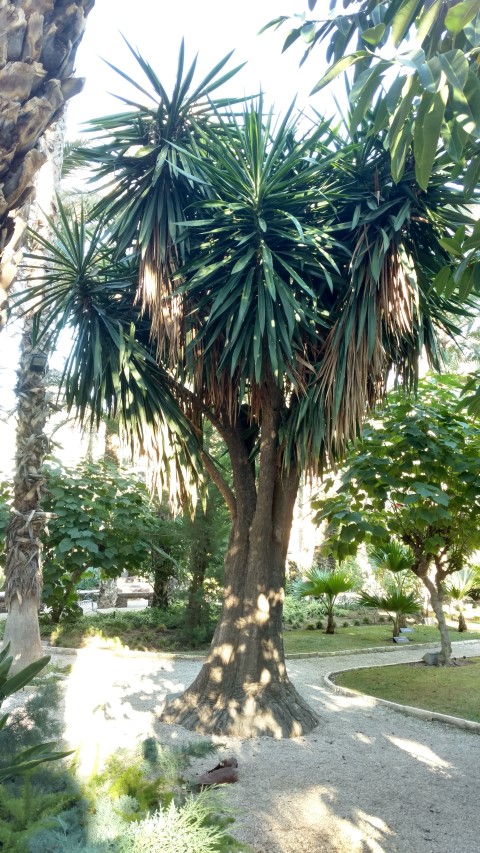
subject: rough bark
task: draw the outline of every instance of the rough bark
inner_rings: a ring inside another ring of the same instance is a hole
[[[329,609],[327,612],[327,624],[325,633],[328,634],[334,634],[335,630],[334,615],[333,609]]]
[[[440,583],[435,582],[426,575],[421,577],[430,594],[431,605],[436,617],[441,639],[441,662],[445,665],[449,663],[451,657],[452,649],[444,612],[443,607],[443,594]]]
[[[10,643],[10,651],[14,660],[9,674],[13,674],[37,660],[43,655],[38,620],[38,600],[34,594],[22,596],[22,601],[16,597],[11,603],[3,642],[4,646]]]
[[[113,577],[112,579],[101,580],[99,587],[99,595],[97,603],[97,607],[101,609],[112,608],[116,606],[117,599],[118,595],[117,580]]]
[[[95,4],[93,0],[0,0],[0,328],[3,324],[8,290],[15,278],[31,200],[35,194],[34,183],[37,172],[45,161],[45,154],[36,148],[43,132],[56,121],[68,99],[81,90],[84,81],[72,78],[76,51],[84,31],[86,17]]]
[[[161,719],[202,732],[247,737],[263,736],[292,737],[308,732],[318,724],[318,718],[289,681],[286,671],[282,635],[282,617],[286,556],[299,475],[294,470],[282,475],[278,457],[279,395],[270,386],[264,389],[262,431],[258,484],[242,437],[233,430],[224,435],[231,456],[236,506],[225,564],[225,586],[222,613],[213,639],[208,658],[198,676],[186,692],[166,706]]]
[[[162,609],[167,610],[169,606],[169,588],[171,580],[175,573],[175,567],[171,560],[152,549],[152,571],[154,579],[153,588],[153,594],[150,606]]]
[[[23,329],[16,389],[17,409],[16,449],[14,483],[14,500],[6,537],[6,593],[5,600],[7,611],[6,641],[9,640],[14,661],[12,672],[41,656],[38,614],[42,584],[41,553],[41,537],[48,519],[41,506],[45,483],[42,468],[49,442],[44,431],[49,412],[45,383],[45,370],[32,369],[32,356],[44,355],[33,347],[33,318],[27,314],[23,318]],[[39,203],[32,208],[29,221],[33,229],[44,232],[49,230],[44,213],[55,214],[55,195],[60,179],[65,127],[62,120],[56,126],[48,131],[39,143],[45,156],[45,165],[38,175],[36,183]],[[25,621],[29,629],[18,623]]]
[[[458,630],[459,632],[463,632],[468,631],[468,626],[464,616],[463,612],[459,612],[458,623]]]
[[[23,331],[17,386],[17,425],[13,507],[6,534],[6,566],[5,601],[8,614],[4,643],[10,642],[11,650],[14,659],[13,672],[42,656],[38,619],[38,610],[42,585],[41,558],[41,537],[46,521],[46,516],[40,505],[45,481],[41,470],[47,446],[47,440],[43,432],[48,412],[45,396],[44,375],[31,370],[32,347],[31,338],[31,321],[27,320]]]

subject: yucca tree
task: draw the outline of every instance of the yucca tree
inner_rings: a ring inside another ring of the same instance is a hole
[[[451,600],[456,601],[459,609],[458,624],[458,631],[463,632],[469,630],[463,612],[463,605],[464,601],[472,591],[480,585],[480,573],[477,568],[470,567],[466,567],[452,574],[444,583],[445,592],[447,597]]]
[[[322,599],[326,607],[327,619],[326,634],[334,634],[335,629],[334,616],[334,609],[337,598],[340,594],[354,590],[358,583],[347,571],[340,568],[333,571],[328,571],[317,568],[313,568],[306,576],[306,580],[296,582],[293,588],[293,594],[300,597],[310,597]]]
[[[206,663],[190,688],[165,710],[164,719],[201,730],[240,735],[292,736],[316,726],[317,717],[287,679],[281,630],[286,556],[295,499],[302,471],[317,473],[359,428],[366,409],[381,393],[392,365],[414,382],[418,357],[424,343],[431,358],[436,359],[435,325],[444,324],[448,305],[430,285],[437,272],[455,262],[440,240],[461,221],[470,222],[459,189],[448,183],[448,164],[440,159],[428,193],[418,193],[411,163],[401,183],[393,187],[383,143],[366,131],[352,143],[326,121],[299,133],[293,108],[278,122],[259,99],[229,108],[210,99],[222,62],[202,86],[194,88],[192,68],[185,73],[182,52],[173,96],[168,96],[151,67],[137,56],[153,94],[148,107],[129,103],[130,112],[93,122],[94,148],[86,152],[101,178],[111,183],[97,210],[109,225],[108,252],[117,247],[117,261],[139,264],[138,299],[131,284],[108,283],[101,270],[71,270],[63,275],[62,245],[43,245],[53,261],[39,288],[46,302],[41,321],[50,327],[72,322],[75,338],[65,377],[68,400],[85,416],[88,410],[117,409],[124,428],[143,445],[159,442],[148,428],[162,424],[177,452],[165,461],[178,460],[182,484],[199,458],[221,492],[231,515],[232,529],[225,559],[225,591],[222,613]],[[206,420],[220,434],[230,457],[232,481],[202,447],[202,429]]]
[[[37,145],[43,133],[59,116],[67,100],[81,90],[84,81],[72,77],[76,51],[85,29],[86,17],[94,5],[94,0],[75,0],[67,4],[62,0],[4,0],[0,5],[0,31],[2,43],[0,56],[0,328],[3,323],[8,290],[15,276],[18,251],[27,222],[29,205],[34,193],[34,183],[38,170],[47,158]]]

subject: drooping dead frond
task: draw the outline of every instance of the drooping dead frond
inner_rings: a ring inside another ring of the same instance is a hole
[[[369,244],[369,228],[363,227],[352,261],[353,268],[358,257],[362,256],[360,274],[353,278],[353,284],[344,306],[340,309],[338,318],[327,337],[324,346],[324,354],[319,373],[319,393],[325,409],[326,432],[325,436],[326,452],[330,456],[341,451],[348,441],[354,439],[367,412],[384,394],[389,372],[392,367],[404,373],[406,377],[414,362],[413,356],[418,347],[414,328],[418,312],[418,299],[411,277],[406,275],[395,243],[390,247],[376,276],[371,252],[377,247]]]

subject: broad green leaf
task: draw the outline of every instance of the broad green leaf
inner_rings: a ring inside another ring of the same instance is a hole
[[[467,59],[465,55],[462,51],[457,49],[438,54],[438,60],[448,80],[454,91],[456,90],[462,92],[465,86],[467,80],[469,68]]]
[[[301,34],[302,38],[307,44],[311,44],[315,38],[316,26],[314,22],[306,22],[301,28]]]
[[[415,173],[418,184],[423,190],[427,189],[436,155],[448,97],[448,88],[446,86],[437,93],[433,95],[428,92],[423,93],[415,123],[414,138]]]
[[[247,265],[254,255],[256,250],[253,248],[247,251],[244,256],[241,257],[235,264],[232,270],[232,275],[242,271]]]
[[[443,71],[438,57],[433,57],[420,67],[419,72],[419,78],[423,88],[427,92],[435,93],[446,84],[446,76]]]
[[[366,51],[360,50],[346,57],[343,57],[334,64],[313,88],[310,94],[315,94],[322,89],[343,72],[355,64],[363,59],[370,57],[370,54]]]
[[[430,5],[419,19],[416,28],[416,38],[421,45],[425,39],[429,34],[438,17],[440,11],[443,4],[443,0],[434,0],[434,2]]]
[[[414,20],[417,9],[419,5],[418,0],[404,0],[401,5],[392,22],[391,29],[393,42],[396,48],[401,43]]]
[[[412,140],[412,134],[413,122],[411,119],[405,121],[400,131],[395,137],[393,147],[391,151],[391,163],[392,177],[395,183],[399,183],[404,173],[405,162],[407,154],[410,149]]]
[[[361,35],[362,40],[373,46],[378,45],[384,35],[386,30],[386,25],[383,23],[382,23],[363,31]]]
[[[437,273],[434,279],[433,283],[433,287],[436,292],[441,295],[447,292],[449,287],[453,284],[454,286],[454,281],[450,267],[445,266]]]
[[[25,686],[35,678],[38,673],[50,662],[50,656],[45,656],[34,662],[7,679],[0,687],[0,705],[2,700]]]
[[[480,11],[474,20],[465,27],[464,31],[467,38],[473,47],[480,47]]]
[[[408,68],[419,70],[425,62],[426,58],[425,53],[422,48],[416,48],[397,55],[396,59],[398,63]]]
[[[473,18],[477,15],[479,10],[478,5],[478,0],[463,0],[463,1],[450,8],[449,9],[445,17],[445,24],[448,30],[455,34],[460,33]]]
[[[457,89],[453,91],[452,101],[453,111],[455,124],[459,133],[465,135],[465,141],[462,147],[462,153],[466,141],[466,137],[475,135],[477,128],[477,122],[476,122],[464,93]]]

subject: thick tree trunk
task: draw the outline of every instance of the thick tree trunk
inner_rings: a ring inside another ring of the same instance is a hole
[[[169,606],[169,585],[174,573],[172,561],[167,559],[154,551],[152,551],[152,568],[154,580],[153,587],[153,594],[150,606],[158,608],[163,610],[167,610]]]
[[[86,16],[94,5],[94,0],[34,0],[0,0],[0,328],[3,323],[8,290],[15,277],[18,259],[18,251],[22,244],[37,172],[45,161],[45,154],[36,147],[44,131],[55,122],[68,99],[81,90],[84,81],[72,79],[76,50],[84,32]]]
[[[441,639],[441,662],[445,665],[449,663],[451,657],[452,649],[449,635],[446,623],[443,607],[443,595],[440,584],[437,584],[427,576],[423,576],[422,581],[429,590],[431,605],[436,617]]]
[[[286,556],[299,477],[294,470],[283,476],[277,460],[278,407],[264,402],[258,486],[256,490],[253,470],[241,441],[228,441],[234,477],[236,508],[225,564],[225,586],[222,614],[213,639],[208,658],[197,678],[184,694],[165,708],[161,719],[203,732],[248,737],[269,735],[277,738],[299,736],[315,727],[318,722],[316,715],[291,684],[286,673],[282,634],[282,618]]]
[[[468,626],[463,613],[464,612],[460,611],[458,619],[458,630],[459,632],[463,632],[468,631]]]
[[[99,587],[99,595],[97,605],[98,609],[114,608],[116,605],[118,595],[117,580],[113,577],[112,579],[101,580]]]
[[[44,490],[43,462],[49,444],[44,431],[49,412],[45,385],[46,355],[33,348],[33,321],[31,316],[25,314],[16,386],[17,410],[16,449],[14,483],[14,501],[6,537],[6,594],[5,601],[8,611],[6,633],[14,659],[12,673],[41,656],[38,611],[42,586],[41,551],[41,538],[47,518],[40,505]],[[64,122],[60,122],[45,134],[39,145],[46,164],[37,177],[38,204],[31,212],[30,225],[38,231],[48,231],[44,213],[55,214],[55,193],[59,185],[65,129]],[[2,5],[0,0],[0,29]],[[44,364],[38,363],[39,355]]]
[[[4,646],[10,645],[10,652],[13,657],[13,663],[10,671],[12,675],[21,669],[36,661],[43,656],[38,619],[38,598],[36,594],[26,594],[22,599],[21,604],[18,597],[11,601],[3,642]]]

